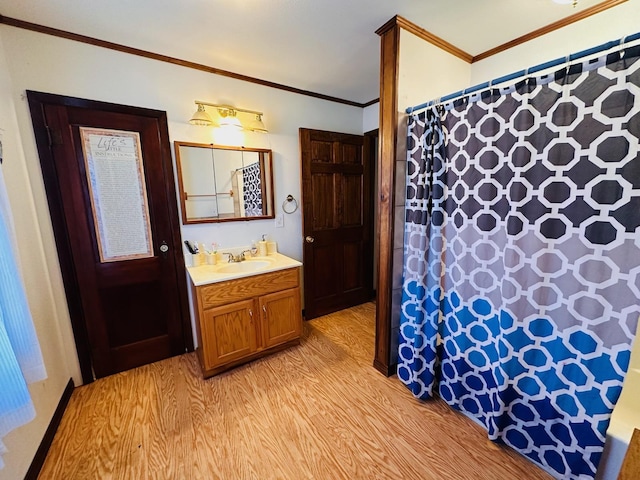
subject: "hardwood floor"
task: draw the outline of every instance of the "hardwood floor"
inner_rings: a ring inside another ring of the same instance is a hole
[[[187,354],[107,377],[75,390],[40,475],[39,479],[261,479],[430,479],[437,480],[488,479],[549,479],[553,478],[509,448],[488,441],[484,430],[440,401],[418,402],[396,378],[385,378],[372,367],[375,305],[370,303],[306,322],[301,345],[203,381],[195,354]]]

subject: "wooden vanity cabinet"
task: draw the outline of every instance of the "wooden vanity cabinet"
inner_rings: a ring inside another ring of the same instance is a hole
[[[299,267],[206,285],[196,287],[192,285],[194,308],[197,317],[198,355],[204,376],[208,377],[238,365],[299,343],[302,327],[302,321],[300,301]]]

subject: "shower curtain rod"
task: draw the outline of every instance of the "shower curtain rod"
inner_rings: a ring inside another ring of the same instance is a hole
[[[532,74],[549,68],[568,63],[619,46],[623,46],[627,43],[640,39],[640,32],[623,37],[619,40],[615,40],[572,54],[567,57],[558,58],[532,67],[499,77],[490,81],[486,82],[449,94],[438,99],[432,100],[413,107],[408,107],[405,112],[410,114],[423,109],[449,100],[492,87],[492,86]]]
[[[255,161],[257,162],[252,163],[252,164],[241,167],[235,169],[234,172],[237,172],[251,167],[259,163],[259,162]]]

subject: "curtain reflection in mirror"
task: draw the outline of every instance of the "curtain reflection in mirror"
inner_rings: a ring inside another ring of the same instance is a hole
[[[176,142],[176,159],[178,167],[184,223],[200,223],[242,219],[273,218],[273,194],[271,166],[271,151],[263,149],[251,149]]]

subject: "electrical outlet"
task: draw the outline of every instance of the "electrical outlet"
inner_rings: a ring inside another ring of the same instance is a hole
[[[277,214],[275,218],[275,227],[278,228],[283,228],[284,226],[284,215],[282,214]]]

